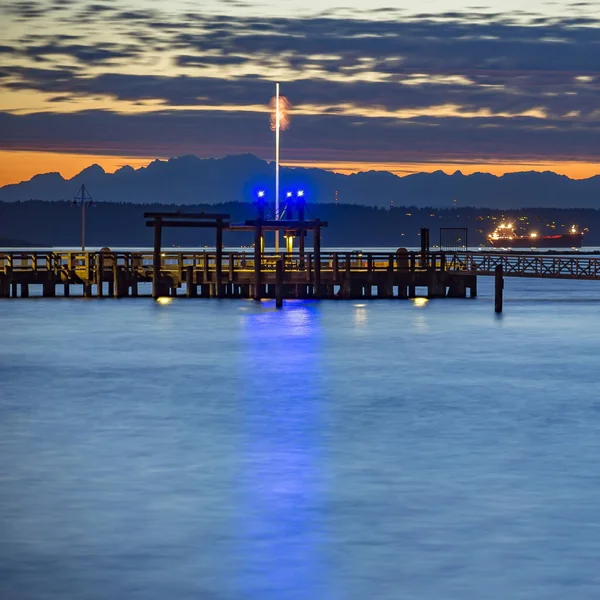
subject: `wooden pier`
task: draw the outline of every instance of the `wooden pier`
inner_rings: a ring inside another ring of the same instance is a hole
[[[600,280],[600,259],[599,255],[514,252],[437,252],[353,253],[325,252],[263,253],[252,250],[248,252],[161,252],[158,258],[153,251],[127,252],[40,252],[18,251],[0,254],[0,298],[29,297],[32,286],[38,286],[43,297],[70,296],[98,297],[177,296],[216,298],[275,298],[280,306],[282,299],[318,298],[343,299],[397,298],[403,299],[424,296],[428,298],[461,298],[477,296],[477,276],[493,276],[496,280],[497,295],[496,306],[501,308],[501,291],[504,277],[530,277],[550,279]]]
[[[448,269],[448,254],[431,252],[361,253],[316,252],[292,253],[258,253],[252,252],[161,252],[159,269],[153,268],[157,258],[153,252],[32,252],[22,251],[0,254],[0,298],[29,297],[31,286],[40,285],[43,297],[70,296],[75,292],[86,297],[108,296],[118,298],[143,295],[224,298],[329,298],[334,299],[409,298],[421,295],[433,298],[477,296],[476,274]]]

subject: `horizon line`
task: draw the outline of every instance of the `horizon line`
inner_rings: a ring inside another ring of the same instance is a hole
[[[466,177],[477,173],[499,177],[509,174],[533,172],[540,173],[551,173],[574,180],[585,180],[600,175],[600,163],[573,160],[567,161],[537,161],[533,160],[521,161],[448,160],[432,161],[350,161],[289,159],[280,161],[283,167],[294,168],[319,169],[330,172],[345,175],[370,172],[388,173],[401,178],[411,175],[442,172],[449,176],[460,173]],[[162,162],[187,156],[193,156],[201,160],[220,160],[231,157],[251,155],[268,164],[275,163],[270,159],[265,159],[251,152],[240,152],[213,157],[185,154],[174,156],[123,156],[107,154],[44,152],[20,150],[0,150],[0,161],[6,168],[5,173],[0,173],[0,188],[26,182],[38,175],[58,173],[66,180],[70,180],[91,166],[98,165],[108,174],[112,174],[121,168],[129,166],[137,171],[156,161]]]

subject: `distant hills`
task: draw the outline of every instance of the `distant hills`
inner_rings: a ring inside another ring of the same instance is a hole
[[[339,203],[389,208],[391,201],[394,206],[453,208],[455,199],[457,208],[470,207],[512,209],[524,207],[571,208],[600,208],[600,175],[584,180],[575,180],[550,172],[523,172],[497,176],[481,173],[466,176],[458,171],[450,176],[442,172],[414,174],[400,177],[388,172],[372,171],[349,175],[339,174],[320,169],[283,168],[281,172],[281,190],[304,188],[308,201],[314,203],[334,203],[336,190]],[[136,169],[126,166],[109,175],[99,165],[92,165],[67,181],[58,173],[39,174],[28,181],[0,188],[0,202],[10,202],[32,200],[72,200],[81,184],[85,184],[96,202],[148,204],[156,203],[184,205],[215,204],[252,201],[257,189],[264,188],[273,199],[274,165],[248,154],[215,159],[201,159],[194,156],[185,156],[164,161],[157,160],[145,167]]]
[[[420,227],[429,227],[432,245],[439,243],[441,227],[467,228],[470,246],[485,245],[486,237],[504,218],[513,221],[524,231],[535,231],[542,235],[566,231],[573,223],[585,232],[585,246],[600,246],[600,210],[540,208],[513,210],[483,209],[476,208],[440,209],[409,207],[382,208],[345,204],[307,205],[307,216],[319,218],[329,223],[322,233],[323,247],[362,249],[373,247],[418,247],[420,243]],[[256,216],[256,208],[248,202],[227,203],[216,205],[167,205],[99,202],[86,212],[86,242],[90,247],[134,248],[151,247],[153,242],[153,230],[145,226],[144,212],[181,210],[185,212],[212,211],[231,215],[231,223],[241,223]],[[69,202],[27,201],[0,203],[0,237],[24,240],[41,240],[58,248],[78,247],[81,237],[81,211]],[[163,243],[165,247],[190,247],[201,248],[215,245],[215,233],[213,229],[168,228],[163,231]],[[224,244],[229,247],[250,246],[253,242],[253,233],[249,232],[224,231]],[[307,244],[312,245],[312,237],[308,235]],[[274,243],[271,234],[268,243]]]

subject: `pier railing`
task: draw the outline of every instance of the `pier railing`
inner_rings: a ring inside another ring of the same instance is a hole
[[[459,272],[487,276],[494,275],[497,266],[502,266],[504,276],[513,277],[529,277],[553,279],[571,279],[594,280],[600,279],[600,257],[596,256],[547,254],[537,253],[497,253],[447,252],[445,256],[446,270],[452,272]]]
[[[153,252],[28,252],[20,251],[0,254],[0,269],[9,268],[15,272],[19,271],[58,272],[66,270],[76,270],[95,269],[101,261],[104,269],[120,266],[129,269],[144,271],[153,269]],[[350,269],[354,272],[383,272],[392,269],[420,270],[427,267],[441,264],[441,254],[422,257],[421,253],[407,253],[403,254],[389,253],[323,252],[318,255],[321,272]],[[176,271],[189,266],[214,272],[217,268],[217,254],[213,252],[162,252],[161,257],[161,271]],[[260,257],[262,272],[274,271],[278,259],[284,259],[285,271],[310,271],[315,269],[315,253],[311,252],[297,253],[262,253]],[[232,269],[236,271],[253,271],[255,267],[255,252],[239,252],[231,253],[223,252],[222,257],[222,271]]]
[[[419,288],[426,287],[428,298],[451,297],[465,297],[467,290],[473,298],[477,293],[477,277],[498,275],[498,268],[506,277],[534,277],[552,279],[600,279],[600,256],[485,252],[398,252],[394,253],[326,252],[281,253],[229,252],[191,252],[165,251],[160,254],[160,260],[151,252],[39,252],[17,251],[0,254],[0,298],[29,296],[31,285],[42,286],[42,296],[55,297],[57,286],[64,285],[62,295],[69,296],[72,285],[79,286],[75,291],[87,297],[108,295],[117,297],[136,296],[148,288],[138,288],[139,284],[152,284],[152,296],[178,295],[178,290],[183,287],[187,296],[261,298],[265,297],[292,298],[372,298],[374,293],[381,298],[400,298],[415,297]]]
[[[600,279],[600,256],[546,254],[542,253],[457,252],[422,252],[392,253],[323,252],[318,255],[321,273],[350,271],[354,273],[380,273],[390,271],[403,271],[416,272],[429,270],[466,273],[485,276],[493,275],[496,267],[502,265],[505,276],[573,279]],[[116,266],[145,275],[152,274],[153,252],[36,252],[18,251],[0,254],[0,271],[8,269],[14,272],[51,272],[55,274],[74,272],[84,279],[102,265],[102,270],[111,270]],[[218,268],[217,254],[213,252],[175,252],[167,251],[162,253],[161,272],[179,272],[190,266],[208,273],[215,273]],[[285,272],[311,272],[315,270],[315,254],[311,252],[296,253],[262,253],[260,257],[260,271],[266,273],[275,272],[277,259],[283,259]],[[255,253],[251,252],[222,253],[221,272],[241,273],[255,271]]]

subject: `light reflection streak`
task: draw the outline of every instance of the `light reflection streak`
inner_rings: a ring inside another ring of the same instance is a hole
[[[243,366],[240,378],[245,388],[240,392],[241,434],[243,438],[240,481],[242,504],[239,511],[242,520],[239,550],[241,566],[237,583],[242,593],[259,592],[262,599],[322,597],[321,591],[323,558],[319,556],[319,522],[322,500],[319,483],[319,433],[321,365],[319,313],[315,303],[289,303],[284,310],[272,310],[264,305],[258,305],[240,316],[245,345]]]

